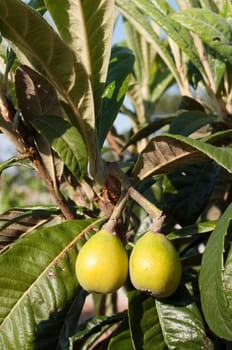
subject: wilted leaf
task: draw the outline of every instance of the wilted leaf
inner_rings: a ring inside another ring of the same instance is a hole
[[[25,235],[30,232],[37,227],[48,221],[50,217],[58,211],[58,209],[54,207],[38,207],[30,210],[28,209],[12,209],[0,215],[0,251],[5,248],[10,244],[11,244],[16,240],[22,235]]]
[[[18,100],[18,104],[22,112],[24,119],[29,122],[35,118],[43,117],[46,114],[62,116],[62,112],[56,91],[46,79],[30,68],[26,66],[22,66],[16,70],[15,80],[16,94]],[[34,133],[34,138],[39,152],[45,168],[50,177],[51,181],[55,183],[57,178],[59,178],[60,172],[56,169],[54,161],[54,156],[51,148],[48,142],[38,134]]]
[[[130,139],[125,147],[125,148],[132,144],[134,144],[139,141],[143,138],[147,137],[164,126],[168,124],[174,119],[175,119],[175,115],[171,115],[171,116],[160,117],[156,118],[156,119],[140,129],[134,134],[130,137]]]
[[[45,114],[51,115],[62,116],[62,112],[56,91],[48,81],[43,77],[35,71],[28,67],[24,65],[17,69],[15,77],[15,81],[16,93],[18,101],[19,106],[25,119],[28,121]]]
[[[195,163],[210,158],[230,172],[232,171],[232,148],[220,148],[204,142],[200,140],[195,140],[179,135],[163,134],[155,137],[148,143],[147,147],[143,150],[138,159],[133,170],[133,174],[139,179],[142,180],[157,173],[170,172],[187,165]],[[212,140],[217,137],[217,134],[212,136]],[[223,137],[223,133],[219,135],[221,137]],[[207,139],[209,142],[210,138]]]

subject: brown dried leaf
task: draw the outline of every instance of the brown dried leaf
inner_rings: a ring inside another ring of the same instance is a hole
[[[182,167],[208,158],[207,155],[199,151],[195,148],[186,143],[180,141],[171,137],[165,136],[158,136],[151,140],[151,141],[140,155],[137,161],[133,170],[133,175],[137,177],[137,179],[142,180],[148,177],[156,174],[165,172],[166,173],[174,171]]]
[[[11,244],[19,238],[19,237],[28,233],[37,227],[48,221],[51,217],[51,212],[43,210],[30,210],[26,211],[23,209],[12,209],[0,215],[0,253],[4,250]]]

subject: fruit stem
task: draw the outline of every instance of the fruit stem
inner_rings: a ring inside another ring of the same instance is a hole
[[[131,186],[128,191],[129,192],[129,196],[142,207],[144,208],[149,215],[155,219],[160,216],[162,215],[162,211],[160,210],[153,204],[148,200],[139,192]]]
[[[129,194],[128,191],[122,191],[119,199],[108,221],[104,226],[104,230],[105,228],[109,233],[113,234],[115,231],[115,227],[119,218],[120,218],[121,214],[122,211],[128,199]]]
[[[152,203],[148,200],[139,192],[132,186],[128,178],[119,167],[116,163],[113,162],[108,165],[108,173],[119,180],[121,184],[122,190],[120,197],[107,224],[106,223],[108,232],[113,232],[118,218],[119,218],[124,207],[127,202],[128,198],[129,197],[139,204],[154,220],[153,226],[155,230],[162,227],[163,222],[164,218],[163,212],[159,209]]]

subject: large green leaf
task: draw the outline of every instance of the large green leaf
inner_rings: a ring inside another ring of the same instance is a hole
[[[131,290],[127,292],[128,296],[128,306],[129,322],[132,339],[135,349],[138,350],[142,349],[146,350],[155,349],[159,350],[167,348],[165,344],[156,308],[155,302],[155,298],[146,295],[139,292],[135,290]]]
[[[114,20],[114,0],[98,0],[94,1],[90,0],[84,1],[79,0],[75,1],[71,0],[58,0],[54,2],[53,0],[45,0],[45,4],[53,19],[64,41],[69,45],[84,64],[87,72],[91,79],[95,105],[95,113],[96,117],[100,115],[101,101],[101,96],[103,92],[106,79],[111,48],[112,35]]]
[[[40,118],[34,118],[31,122],[36,129],[47,141],[69,169],[77,178],[82,178],[86,173],[88,159],[85,145],[81,136],[78,130],[67,121],[59,117],[49,115],[45,115]]]
[[[225,242],[231,238],[232,205],[230,204],[218,222],[215,229],[208,240],[202,261],[199,280],[201,302],[204,315],[210,329],[219,337],[232,341],[232,330],[231,326],[232,322],[232,313],[230,304],[231,300],[229,297],[228,292],[224,284],[224,266]],[[228,274],[228,269],[226,275],[226,285],[228,286],[227,280]]]
[[[108,132],[112,126],[117,114],[126,94],[132,71],[133,71],[134,57],[132,53],[128,48],[116,46],[112,48],[111,57],[107,79],[106,86],[103,96],[103,106],[102,115],[98,118],[97,123],[98,133],[99,145],[102,146],[106,136]]]
[[[187,9],[176,13],[171,16],[182,25],[200,37],[202,41],[206,43],[223,57],[231,63],[232,63],[232,48],[231,44],[232,40],[232,26],[230,22],[225,18],[218,14],[206,9]]]
[[[201,140],[192,139],[179,135],[163,134],[155,137],[150,141],[139,157],[133,170],[133,174],[139,179],[141,180],[158,173],[167,172],[171,172],[181,167],[201,161],[210,158],[230,172],[232,172],[232,149],[228,147],[221,148],[212,145]],[[217,138],[217,134],[213,134],[212,139]],[[219,133],[218,137],[223,137],[223,134]],[[210,141],[209,137],[208,141]]]
[[[165,341],[169,349],[182,349],[197,350],[202,349],[209,350],[213,350],[213,346],[209,338],[207,337],[203,320],[201,314],[193,297],[188,289],[192,290],[191,284],[187,289],[183,284],[171,298],[164,300],[156,300],[156,305],[163,334]]]
[[[66,313],[71,302],[78,290],[78,284],[75,275],[75,262],[77,254],[77,242],[81,235],[99,225],[100,220],[76,220],[71,221],[44,229],[38,230],[19,240],[8,250],[0,256],[0,277],[1,281],[0,298],[0,348],[9,350],[22,349],[51,349],[55,348],[58,338]],[[83,299],[79,301],[83,304]]]
[[[77,124],[80,129],[88,149],[90,164],[90,170],[96,180],[104,181],[104,170],[98,148],[96,147],[97,143],[95,131],[95,121],[93,96],[90,78],[87,72],[84,64],[73,51],[59,36],[47,22],[37,13],[32,9],[20,1],[14,0],[4,0],[0,2],[0,32],[12,45],[20,61],[27,65],[31,65],[49,80],[69,106],[72,113],[68,116],[72,118],[72,122]]]

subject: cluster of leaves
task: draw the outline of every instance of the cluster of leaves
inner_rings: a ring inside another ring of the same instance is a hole
[[[175,11],[165,0],[87,0],[83,1],[59,0],[59,7],[53,0],[32,0],[27,4],[19,0],[0,0],[0,28],[5,69],[0,81],[0,129],[15,146],[19,154],[0,164],[0,173],[9,167],[30,165],[40,176],[54,201],[54,205],[14,208],[1,215],[0,238],[0,348],[7,349],[129,349],[223,349],[232,343],[231,255],[231,188],[232,154],[231,148],[232,86],[231,76],[232,6],[229,0],[218,1],[192,0],[179,1],[179,10]],[[155,216],[160,210],[165,214],[161,229],[175,244],[181,257],[184,271],[181,286],[172,297],[160,300],[134,290],[128,281],[125,287],[128,300],[128,310],[105,315],[106,297],[95,296],[97,316],[81,322],[81,316],[87,293],[81,289],[75,277],[74,267],[79,247],[117,210],[116,232],[132,244],[152,223],[145,210],[150,204]],[[177,87],[180,97],[179,107],[170,115],[156,116],[156,107],[171,85]],[[115,6],[122,16],[126,35],[125,43],[111,47],[115,13]],[[131,119],[131,129],[128,135],[119,135],[113,124],[119,111]],[[124,182],[141,193],[138,202],[134,204],[135,197],[123,202]],[[105,162],[103,157],[107,148],[114,165]],[[123,103],[126,94],[130,103]]]

